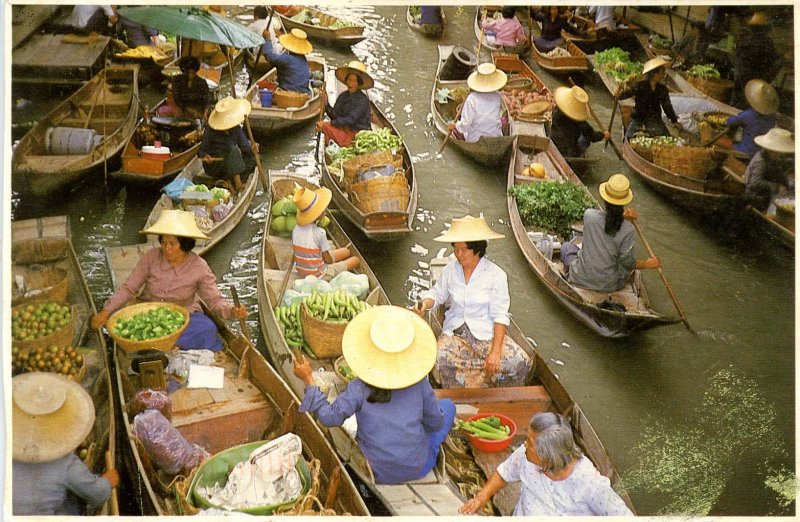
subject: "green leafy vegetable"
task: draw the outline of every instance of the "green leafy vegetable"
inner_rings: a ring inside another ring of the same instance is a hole
[[[704,78],[709,78],[720,79],[721,76],[718,70],[714,67],[710,65],[705,65],[699,64],[691,67],[687,72],[689,75]]]
[[[177,311],[163,306],[161,306],[150,310],[136,314],[128,319],[122,318],[117,321],[114,326],[114,334],[122,338],[137,341],[142,341],[160,338],[167,336],[182,327],[185,321],[184,315]]]
[[[522,221],[527,226],[535,226],[554,233],[563,238],[569,237],[569,230],[572,223],[582,220],[585,209],[594,207],[595,203],[585,187],[569,182],[562,183],[549,181],[545,181],[515,186],[508,193],[515,198]]]
[[[618,81],[624,81],[641,73],[643,69],[643,64],[631,60],[628,52],[616,47],[611,48],[594,54],[594,58],[598,68],[607,73]]]

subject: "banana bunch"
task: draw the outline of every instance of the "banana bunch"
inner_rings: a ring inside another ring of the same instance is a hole
[[[168,57],[157,48],[147,45],[143,45],[135,48],[129,49],[122,53],[117,53],[115,56],[123,58],[143,58],[141,59],[151,58],[155,60],[162,60]]]
[[[300,317],[300,311],[301,303],[296,303],[289,306],[283,305],[279,306],[274,309],[275,315],[288,345],[293,348],[302,348],[306,353],[313,354],[304,339],[303,330]]]
[[[360,300],[353,295],[341,290],[335,290],[337,291],[321,294],[315,291],[308,297],[304,301],[312,315],[319,320],[324,321],[338,323],[347,323],[362,311],[366,310],[370,306],[365,302]]]

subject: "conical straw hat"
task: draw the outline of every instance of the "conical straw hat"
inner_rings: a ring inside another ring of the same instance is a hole
[[[649,60],[645,63],[643,67],[642,74],[647,74],[647,73],[656,69],[660,67],[664,67],[670,63],[669,61],[659,56],[658,56]]]
[[[749,80],[745,87],[745,97],[753,109],[764,115],[772,115],[778,112],[780,100],[776,91],[769,83],[759,79]]]
[[[295,192],[293,200],[297,208],[297,213],[296,217],[298,225],[306,225],[313,222],[320,217],[327,208],[332,198],[332,193],[329,189],[324,187],[314,190],[306,189],[304,186]]]
[[[434,239],[434,241],[449,243],[479,241],[504,238],[504,235],[494,232],[488,225],[482,216],[477,217],[465,216],[466,217],[453,219],[449,230]]]
[[[554,95],[557,107],[572,120],[582,122],[587,120],[589,116],[589,97],[585,90],[577,86],[571,87],[558,87]]]
[[[367,67],[363,62],[356,60],[352,60],[345,66],[338,67],[335,72],[335,76],[340,82],[345,83],[346,77],[350,74],[354,74],[361,78],[360,90],[372,88],[374,84],[374,80],[367,72]]]
[[[630,188],[630,184],[628,178],[622,174],[613,174],[607,182],[601,183],[599,190],[602,199],[609,203],[620,206],[628,205],[633,200],[633,194]]]
[[[313,50],[313,46],[308,41],[306,32],[298,28],[294,28],[288,33],[284,34],[279,37],[279,41],[282,46],[291,52],[302,55],[308,54]]]
[[[209,126],[213,129],[221,131],[227,130],[237,126],[243,122],[246,115],[250,115],[251,105],[249,101],[242,99],[236,99],[232,97],[226,97],[217,102],[208,120]]]
[[[168,235],[208,240],[210,237],[203,233],[196,224],[194,212],[172,209],[163,210],[154,224],[148,228],[139,232],[143,234]]]
[[[484,93],[494,92],[503,88],[507,82],[507,77],[506,73],[496,68],[494,64],[490,63],[479,64],[477,69],[470,74],[467,81],[469,88],[474,91]]]
[[[755,143],[759,146],[765,149],[776,152],[790,154],[795,152],[793,137],[792,133],[790,131],[776,127],[771,129],[765,134],[754,138]]]

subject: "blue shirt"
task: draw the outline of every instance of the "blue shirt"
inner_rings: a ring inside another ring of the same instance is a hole
[[[442,24],[441,12],[441,8],[438,6],[432,6],[424,5],[420,7],[421,13],[420,18],[418,23],[421,25],[425,24],[429,24],[438,25]]]
[[[310,78],[310,71],[308,63],[305,56],[292,53],[288,51],[283,54],[277,54],[273,52],[272,45],[270,40],[266,40],[262,47],[263,53],[272,65],[277,69],[278,81],[280,87],[287,91],[305,93],[311,95],[311,90],[309,86]]]
[[[332,109],[328,104],[326,107],[326,113],[331,119],[331,124],[338,128],[349,128],[357,131],[370,129],[370,116],[371,112],[369,100],[366,94],[362,90],[358,90],[354,93],[345,91],[338,95],[335,104]]]
[[[223,131],[212,129],[210,126],[205,129],[201,145],[197,155],[201,158],[206,155],[214,157],[224,157],[232,145],[237,146],[243,152],[250,149],[250,143],[245,134],[241,124],[231,129]]]
[[[428,459],[429,435],[443,428],[444,419],[427,376],[417,383],[406,388],[391,391],[391,400],[387,403],[370,403],[366,400],[372,389],[358,378],[351,381],[345,391],[330,404],[317,386],[307,386],[299,411],[314,413],[321,424],[329,427],[340,426],[346,419],[355,413],[358,426],[357,436],[359,446],[369,463],[378,484],[396,484],[420,478]]]
[[[754,138],[765,134],[776,125],[776,119],[774,115],[764,115],[759,113],[751,108],[728,118],[727,123],[728,126],[743,126],[743,135],[742,139],[735,147],[736,150],[752,155],[759,151],[760,147],[754,142]]]

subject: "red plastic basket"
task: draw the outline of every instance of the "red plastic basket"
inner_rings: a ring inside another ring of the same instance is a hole
[[[485,412],[471,416],[467,421],[472,421],[487,417],[495,416],[499,418],[501,425],[510,427],[510,434],[507,438],[499,440],[493,440],[477,437],[472,435],[468,435],[468,439],[473,449],[491,453],[501,451],[510,446],[514,439],[516,432],[516,425],[513,420],[506,416],[498,413]]]

